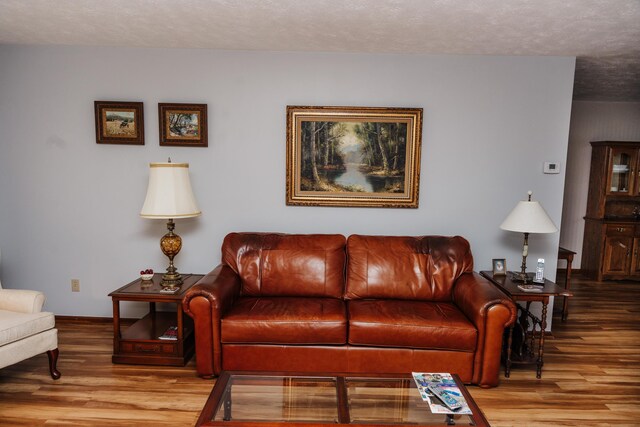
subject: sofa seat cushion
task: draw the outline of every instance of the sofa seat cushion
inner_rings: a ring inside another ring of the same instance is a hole
[[[5,310],[0,310],[0,346],[2,346],[17,341],[55,327],[55,319],[53,314],[49,312],[26,313],[16,312]]]
[[[288,344],[320,344],[339,345],[346,344],[347,326],[346,310],[344,301],[333,298],[273,297],[242,297],[237,300],[234,305],[221,321],[221,342],[226,343]]]
[[[454,304],[438,302],[395,300],[356,300],[348,302],[349,320],[349,343],[353,345],[412,348],[463,351],[473,352],[476,348],[477,336],[477,331],[474,326]]]

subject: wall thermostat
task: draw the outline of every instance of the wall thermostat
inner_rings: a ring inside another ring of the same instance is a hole
[[[556,174],[560,173],[560,167],[559,163],[555,162],[544,162],[544,166],[543,171],[546,174]]]

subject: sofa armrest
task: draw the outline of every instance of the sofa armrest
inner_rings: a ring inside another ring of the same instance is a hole
[[[459,277],[454,286],[452,295],[454,302],[475,325],[479,328],[485,321],[490,307],[496,304],[505,304],[509,310],[509,315],[504,321],[503,329],[511,325],[515,321],[516,315],[516,307],[512,300],[489,281],[475,272],[468,274],[464,274]]]
[[[41,311],[45,301],[45,295],[41,292],[32,290],[10,289],[0,289],[0,309],[10,311],[26,313],[36,313]]]
[[[183,298],[182,303],[184,312],[193,318],[195,330],[196,362],[198,375],[202,377],[212,377],[218,375],[222,369],[221,350],[221,333],[220,322],[223,315],[232,306],[240,291],[240,279],[232,269],[225,265],[219,265],[189,289]]]
[[[500,360],[504,330],[515,322],[516,316],[516,307],[512,300],[490,282],[474,272],[461,275],[456,282],[453,289],[452,296],[454,302],[466,316],[476,327],[478,331],[478,339],[474,367],[474,377],[472,382],[484,387],[497,386],[499,381]]]

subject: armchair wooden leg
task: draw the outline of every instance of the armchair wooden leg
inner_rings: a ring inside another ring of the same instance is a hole
[[[55,348],[57,349],[47,351],[47,353],[49,361],[49,368],[51,377],[55,380],[59,379],[61,377],[61,373],[57,370],[57,366],[56,368],[59,352],[58,348]]]

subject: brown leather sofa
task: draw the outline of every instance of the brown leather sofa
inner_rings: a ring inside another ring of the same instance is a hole
[[[196,360],[198,375],[205,377],[216,376],[223,370],[322,372],[406,373],[416,371],[457,373],[464,382],[489,387],[498,385],[503,330],[515,320],[516,310],[514,304],[492,284],[472,271],[473,261],[469,244],[464,238],[439,236],[405,237],[352,235],[347,239],[341,235],[299,235],[252,233],[231,233],[225,237],[222,247],[222,263],[188,291],[183,300],[184,311],[194,319],[196,342]]]

